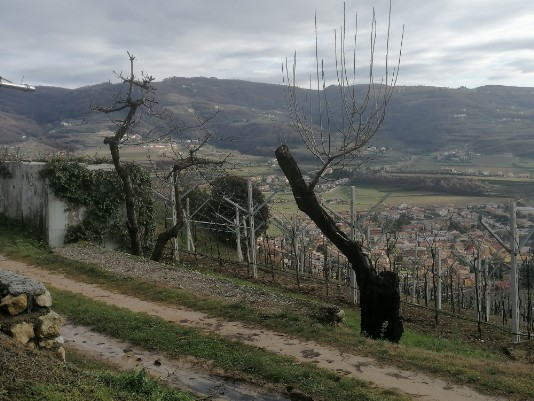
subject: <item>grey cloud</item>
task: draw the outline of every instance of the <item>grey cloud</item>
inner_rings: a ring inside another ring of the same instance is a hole
[[[305,78],[314,68],[314,16],[316,12],[323,56],[328,63],[333,63],[333,31],[340,28],[343,18],[343,0],[272,0],[268,2],[256,0],[154,0],[150,2],[138,0],[76,0],[64,1],[18,0],[3,4],[0,16],[1,53],[0,76],[16,81],[23,78],[30,83],[72,87],[94,84],[114,79],[112,71],[128,68],[126,50],[134,53],[138,60],[138,67],[161,79],[171,76],[211,76],[277,83],[281,80],[280,64],[297,50],[299,71]],[[402,26],[406,27],[399,84],[418,84],[442,86],[475,86],[487,83],[534,85],[533,63],[529,59],[534,57],[534,4],[521,0],[443,0],[436,2],[413,0],[392,0],[391,53],[393,61],[398,50]],[[356,11],[358,15],[359,43],[362,47],[360,70],[365,70],[368,58],[365,48],[368,44],[372,9],[374,4],[377,20],[379,44],[376,56],[377,65],[383,63],[389,0],[375,0],[367,2],[346,1],[347,21],[351,27]],[[330,64],[327,69],[330,76],[332,68]]]

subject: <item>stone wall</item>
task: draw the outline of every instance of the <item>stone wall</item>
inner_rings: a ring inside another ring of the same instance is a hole
[[[60,334],[62,321],[60,316],[55,312],[51,310],[52,298],[49,292],[41,282],[12,272],[0,269],[0,331],[10,336],[20,343],[27,346],[55,351],[63,360],[65,355],[62,338]]]

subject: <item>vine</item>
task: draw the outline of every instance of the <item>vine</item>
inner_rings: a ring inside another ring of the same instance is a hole
[[[122,183],[114,169],[103,169],[91,170],[77,160],[55,158],[47,162],[46,167],[41,171],[41,176],[46,179],[57,197],[68,203],[84,207],[83,219],[80,224],[68,228],[65,239],[66,243],[79,241],[83,240],[102,243],[110,239],[118,242],[122,247],[127,248],[129,243],[128,232],[126,228],[124,206],[125,198],[122,188]],[[155,207],[151,192],[151,178],[146,168],[134,163],[127,164],[135,190],[136,212],[141,230],[140,236],[144,253],[150,252],[153,246],[155,226]]]

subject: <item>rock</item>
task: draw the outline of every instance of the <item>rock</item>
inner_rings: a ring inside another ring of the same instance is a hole
[[[15,296],[21,294],[27,294],[35,296],[43,294],[46,290],[43,284],[37,280],[14,273],[10,271],[0,269],[0,293],[10,294]]]
[[[56,351],[56,355],[64,362],[66,362],[66,356],[65,349],[63,347],[59,347]]]
[[[22,344],[26,344],[35,336],[33,324],[25,322],[21,322],[14,325],[10,328],[10,333],[12,338],[16,341]]]
[[[343,309],[339,309],[335,314],[335,319],[336,317],[337,322],[344,322],[345,320],[345,313]]]
[[[46,289],[45,293],[37,296],[34,301],[36,306],[45,307],[50,307],[52,304],[52,298],[50,292]]]
[[[58,337],[60,335],[61,325],[62,323],[61,318],[55,311],[51,311],[46,315],[38,317],[37,329],[37,333],[38,338],[54,337]]]
[[[50,339],[46,340],[40,340],[38,344],[40,349],[54,349],[59,347],[58,343],[53,339]]]
[[[325,324],[336,325],[345,321],[345,314],[344,310],[336,306],[322,306],[314,316],[320,323]]]
[[[40,348],[49,349],[55,349],[59,348],[63,343],[64,345],[64,339],[61,335],[57,337],[52,339],[46,339],[40,340],[38,344]]]
[[[28,298],[26,294],[20,294],[15,296],[8,295],[3,298],[0,303],[0,310],[5,311],[10,315],[13,316],[20,314],[26,310],[28,306]]]

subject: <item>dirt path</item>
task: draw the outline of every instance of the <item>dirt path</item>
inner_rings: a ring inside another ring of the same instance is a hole
[[[140,312],[159,317],[171,322],[208,331],[215,331],[222,335],[240,340],[244,343],[289,356],[301,362],[312,362],[323,368],[371,382],[382,388],[395,388],[417,400],[432,401],[496,401],[504,399],[480,394],[467,387],[451,385],[450,383],[418,373],[402,370],[392,367],[382,367],[373,359],[342,353],[337,350],[319,345],[313,342],[302,341],[280,333],[251,328],[240,322],[234,322],[211,318],[200,312],[174,307],[169,307],[108,291],[95,285],[74,281],[61,275],[21,263],[8,260],[0,255],[0,268],[29,276],[41,281],[48,286],[76,293],[136,312]]]
[[[73,349],[86,355],[90,358],[108,362],[122,370],[132,370],[145,369],[148,373],[174,387],[196,394],[202,399],[217,401],[291,401],[287,398],[274,394],[269,390],[240,381],[234,381],[226,377],[219,377],[209,372],[201,362],[192,357],[187,357],[176,359],[169,359],[165,355],[147,351],[141,348],[103,334],[95,332],[86,327],[73,324],[66,322],[61,329],[68,355],[69,350]]]

